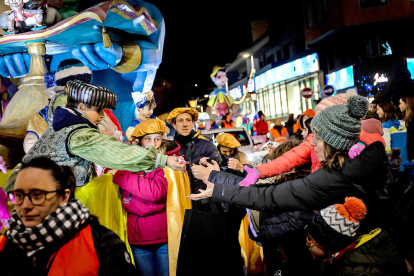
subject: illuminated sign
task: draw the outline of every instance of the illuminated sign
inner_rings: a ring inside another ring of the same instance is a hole
[[[350,67],[347,67],[332,73],[326,75],[326,84],[334,86],[336,90],[340,90],[348,88],[354,86],[354,73],[353,66],[348,66]]]
[[[408,69],[411,74],[411,79],[414,79],[414,58],[407,58],[407,67]]]
[[[261,89],[269,85],[304,75],[310,73],[319,71],[319,66],[318,55],[315,53],[296,60],[282,65],[278,67],[271,69],[260,75],[255,77],[256,83],[256,90]]]
[[[375,81],[373,85],[375,86],[378,84],[376,83],[381,83],[388,82],[388,78],[384,76],[384,75],[383,73],[380,77],[378,73],[376,73],[374,77]]]

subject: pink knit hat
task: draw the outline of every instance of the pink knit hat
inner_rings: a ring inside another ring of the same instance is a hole
[[[362,126],[361,126],[364,131],[368,133],[377,133],[382,136],[384,135],[382,124],[380,121],[374,118],[369,118],[371,119],[362,120],[361,123]]]
[[[328,107],[336,105],[347,105],[347,102],[348,98],[354,95],[358,95],[357,94],[355,89],[349,89],[343,94],[338,94],[334,96],[330,97],[324,99],[317,105],[315,110],[317,114]]]

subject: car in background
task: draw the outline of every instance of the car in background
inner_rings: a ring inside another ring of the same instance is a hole
[[[261,141],[252,139],[245,128],[239,127],[241,128],[222,128],[204,131],[200,134],[207,137],[205,138],[211,139],[213,143],[217,146],[216,137],[218,135],[222,133],[228,133],[234,135],[235,138],[240,142],[241,146],[238,150],[248,154],[255,152],[255,145],[259,145],[263,142]]]

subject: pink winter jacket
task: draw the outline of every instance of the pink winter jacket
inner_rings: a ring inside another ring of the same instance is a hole
[[[313,147],[309,144],[314,135],[313,133],[308,136],[306,140],[296,147],[290,150],[281,156],[270,162],[260,165],[256,166],[255,169],[259,172],[260,178],[266,178],[278,175],[283,173],[290,172],[294,168],[302,166],[311,161],[312,164],[311,169],[313,173],[320,168],[319,162]],[[383,138],[379,134],[375,133],[366,133],[361,128],[361,132],[359,140],[367,145],[367,146],[377,141],[381,141],[385,147],[385,142]]]
[[[130,244],[135,245],[157,244],[167,242],[168,238],[167,229],[167,222],[166,207],[168,184],[163,169],[157,169],[146,174],[142,172],[138,173],[134,173],[126,171],[118,171],[114,177],[114,182],[121,187],[122,203],[124,208],[128,213],[127,227],[128,229],[128,239]]]

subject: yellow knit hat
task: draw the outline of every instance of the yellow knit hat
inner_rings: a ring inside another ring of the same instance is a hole
[[[216,75],[218,71],[223,69],[224,71],[224,68],[219,66],[214,66],[213,69],[211,76],[210,74],[210,78],[216,77],[214,76]]]
[[[235,137],[230,134],[226,133],[221,133],[223,134],[219,134],[216,138],[217,143],[221,145],[232,149],[240,147],[241,145],[236,139]]]
[[[166,120],[169,123],[173,124],[174,119],[179,115],[184,113],[188,113],[189,114],[193,117],[193,121],[197,121],[198,120],[199,112],[196,110],[192,108],[176,108],[170,112]]]
[[[131,136],[132,139],[136,139],[150,134],[159,134],[164,135],[165,131],[165,127],[164,122],[158,119],[148,119],[138,124],[134,130]]]

